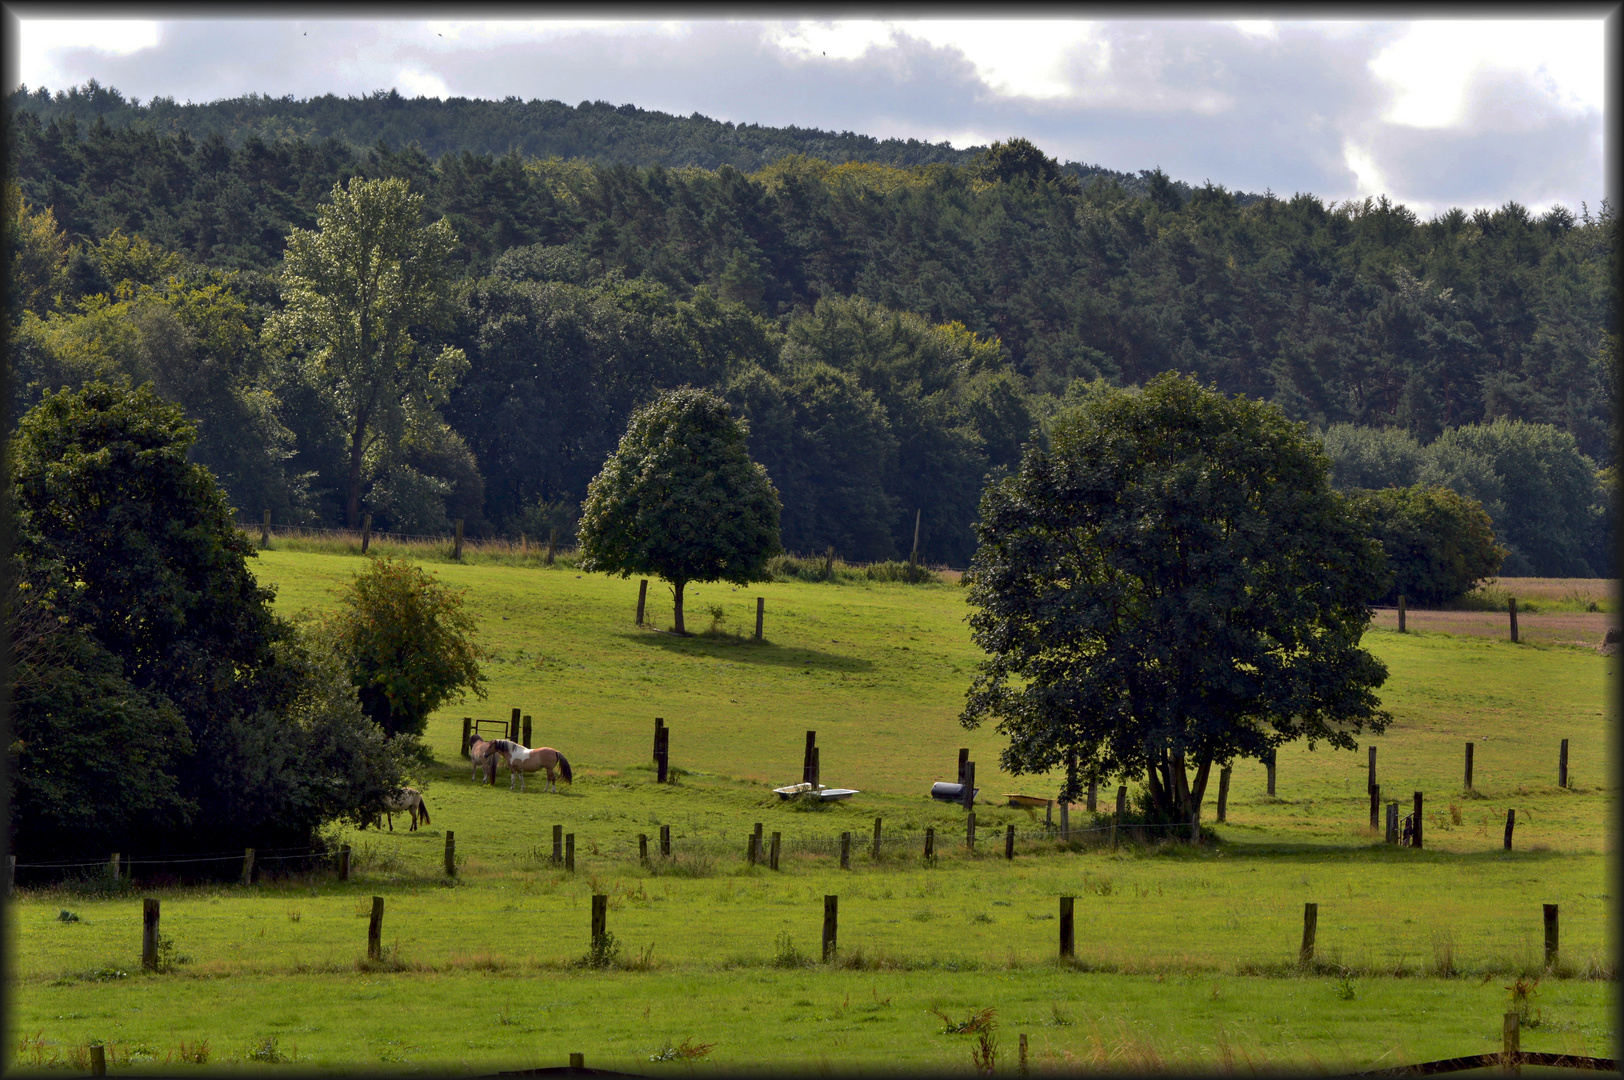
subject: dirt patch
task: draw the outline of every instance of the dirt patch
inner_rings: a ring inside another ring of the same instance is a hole
[[[1518,613],[1519,639],[1531,641],[1578,644],[1600,649],[1608,629],[1620,627],[1619,615],[1604,613]],[[1509,614],[1504,612],[1437,611],[1410,609],[1406,615],[1406,627],[1412,630],[1489,637],[1509,638]],[[1373,625],[1397,630],[1397,608],[1377,608]]]

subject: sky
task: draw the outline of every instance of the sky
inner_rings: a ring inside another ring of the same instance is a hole
[[[1596,208],[1607,191],[1604,139],[1609,5],[1552,9],[1563,17],[1534,20],[1490,8],[1495,18],[1401,21],[1129,19],[926,19],[734,18],[511,21],[516,8],[497,9],[497,20],[468,20],[471,8],[444,9],[462,19],[282,18],[273,9],[234,19],[212,17],[54,20],[65,9],[9,5],[20,21],[10,83],[59,90],[92,79],[144,101],[156,96],[200,102],[252,93],[275,96],[358,95],[392,87],[407,96],[611,102],[681,115],[976,145],[1023,135],[1055,157],[1130,172],[1160,167],[1179,180],[1285,195],[1306,191],[1332,202],[1385,195],[1427,218],[1451,207]]]

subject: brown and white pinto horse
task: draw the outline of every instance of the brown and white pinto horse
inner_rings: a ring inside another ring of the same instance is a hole
[[[492,742],[475,734],[471,736],[469,747],[469,757],[473,768],[472,779],[478,780],[482,770],[486,775],[486,783],[494,785],[496,756]]]
[[[388,817],[390,831],[393,831],[392,822],[392,812],[408,813],[411,818],[411,831],[417,831],[419,817],[424,825],[430,824],[429,814],[420,792],[410,787],[404,787],[397,790],[393,796],[385,800],[384,804],[386,817]]]
[[[496,739],[492,743],[493,750],[507,761],[510,771],[510,790],[517,779],[520,791],[524,790],[524,778],[526,773],[545,769],[548,775],[548,791],[556,791],[555,768],[566,783],[572,783],[572,770],[566,758],[555,749],[548,747],[530,749],[506,739]]]

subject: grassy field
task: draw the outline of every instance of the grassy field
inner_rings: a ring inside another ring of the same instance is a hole
[[[23,891],[10,910],[8,1041],[14,1070],[70,1063],[91,1038],[108,1041],[114,1068],[172,1070],[205,1039],[212,1067],[256,1068],[280,1056],[320,1069],[462,1071],[559,1065],[576,1050],[593,1066],[654,1074],[691,1068],[971,1069],[979,1036],[941,1030],[990,1008],[999,1070],[1013,1071],[1016,1042],[1026,1033],[1035,1067],[1368,1068],[1493,1050],[1517,980],[1536,980],[1523,1048],[1616,1056],[1611,748],[1617,659],[1578,647],[1374,628],[1366,641],[1392,672],[1382,695],[1394,724],[1357,752],[1284,749],[1272,798],[1260,765],[1237,766],[1219,844],[1062,848],[1034,815],[999,805],[1003,791],[1052,795],[1054,779],[997,773],[998,734],[964,731],[955,720],[975,661],[959,587],[857,582],[690,587],[689,626],[703,629],[721,607],[716,633],[684,639],[632,625],[638,582],[496,560],[432,565],[443,581],[465,589],[493,658],[490,698],[442,710],[429,729],[439,764],[418,779],[434,821],[417,832],[337,832],[355,851],[354,878],[268,876],[255,886],[121,891],[104,883]],[[456,757],[462,716],[505,717],[512,706],[534,716],[535,742],[564,750],[577,780],[558,794],[477,785]],[[360,562],[338,553],[267,551],[257,567],[284,613],[319,604]],[[1374,744],[1386,799],[1427,796],[1426,850],[1388,849],[1369,833],[1365,746]],[[851,801],[808,812],[777,800],[768,787],[797,780],[805,729],[817,729],[824,783],[861,789]],[[930,781],[953,777],[958,746],[970,747],[981,779],[977,852],[966,852],[964,812],[927,799]],[[140,895],[161,896],[165,931],[188,961],[161,975],[139,974]],[[619,954],[601,969],[585,965],[591,894],[605,893]],[[744,865],[745,839],[755,821],[786,839],[780,871]],[[655,715],[670,725],[677,784],[656,785],[649,762]],[[840,895],[839,962],[816,965],[825,894]],[[1077,896],[1077,961],[1056,960],[1058,896]],[[370,896],[386,897],[384,962],[363,959]],[[1543,971],[1541,903],[1561,905],[1561,961]],[[1316,965],[1296,965],[1304,902],[1319,904]],[[670,825],[676,856],[639,864],[635,838]],[[550,859],[553,824],[575,835],[576,870],[567,874]],[[448,882],[441,870],[446,830],[455,831],[460,876]],[[840,871],[832,852],[841,831],[853,833],[852,869]],[[750,643],[756,596],[766,597],[766,643]],[[1569,739],[1571,788],[1556,787],[1558,744]],[[1475,742],[1475,790],[1463,791],[1464,741]],[[1500,847],[1507,809],[1518,812],[1515,852]],[[663,626],[670,603],[656,581],[649,606]],[[920,859],[925,827],[935,827],[939,858]],[[1016,859],[1002,859],[1006,826],[1020,830]],[[882,858],[869,855],[874,818],[883,819]]]

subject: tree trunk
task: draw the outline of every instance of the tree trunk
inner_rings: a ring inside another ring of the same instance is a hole
[[[348,469],[346,507],[347,526],[352,529],[359,528],[361,520],[360,493],[361,476],[364,448],[364,423],[358,423],[352,435]]]
[[[679,580],[672,582],[674,598],[674,632],[679,635],[685,635],[684,614],[684,593],[685,581]]]

